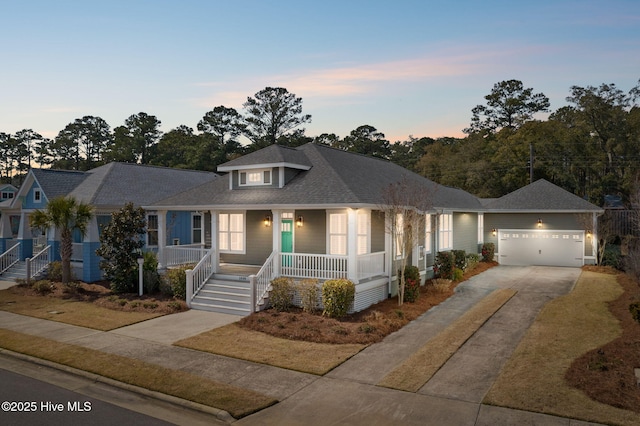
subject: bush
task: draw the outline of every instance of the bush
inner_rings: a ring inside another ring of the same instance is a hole
[[[640,323],[640,302],[635,302],[629,306],[629,309],[634,320]]]
[[[622,269],[621,252],[621,248],[619,245],[607,244],[601,260],[601,266],[609,266],[619,270]]]
[[[403,302],[414,302],[419,298],[420,276],[419,269],[415,266],[407,265],[404,270],[405,287],[404,292]]]
[[[272,288],[269,294],[269,300],[273,308],[279,312],[288,311],[292,304],[294,293],[294,283],[291,278],[279,277],[271,280],[271,286]]]
[[[446,279],[452,279],[454,271],[455,265],[455,261],[453,253],[450,250],[445,252],[438,252],[436,256],[434,267],[434,272],[436,276]]]
[[[480,258],[480,256],[476,253],[471,253],[467,255],[467,266],[465,270],[466,271],[467,270],[471,271],[475,269],[479,262]]]
[[[160,278],[157,270],[158,264],[157,257],[154,252],[145,252],[144,255],[143,271],[143,275],[144,289],[147,294],[151,294],[155,293],[159,290],[160,284]]]
[[[322,298],[324,309],[323,314],[333,318],[339,318],[345,316],[351,307],[355,297],[355,287],[354,283],[346,279],[337,279],[325,281],[322,287]]]
[[[48,279],[55,282],[61,282],[62,280],[62,265],[61,261],[55,261],[53,262],[52,262],[48,265],[47,274],[46,274]],[[70,279],[73,280],[73,278]]]
[[[40,280],[36,281],[31,284],[31,288],[39,294],[41,295],[45,295],[49,293],[55,289],[55,286],[51,281],[47,280]]]
[[[299,294],[301,299],[301,304],[304,312],[312,313],[317,310],[318,306],[318,298],[319,294],[318,281],[317,279],[304,279],[297,284],[297,290]]]
[[[189,267],[183,266],[185,267],[173,268],[168,270],[163,277],[163,283],[161,287],[163,293],[170,295],[182,300],[186,300],[186,271]]]
[[[482,261],[485,262],[492,262],[494,261],[495,251],[495,244],[491,242],[488,242],[483,244],[481,254],[482,252]]]
[[[448,279],[436,278],[431,281],[431,287],[437,292],[443,293],[449,290],[449,289],[451,285],[452,281]]]
[[[464,275],[464,271],[463,270],[459,268],[455,268],[454,270],[453,277],[452,276],[453,281],[460,281],[462,280]]]
[[[467,262],[466,251],[464,250],[452,250],[452,252],[454,259],[454,265],[455,267],[464,271],[467,267]]]

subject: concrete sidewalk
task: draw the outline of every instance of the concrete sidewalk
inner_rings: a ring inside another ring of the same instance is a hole
[[[482,400],[523,335],[546,302],[571,290],[580,273],[580,269],[535,267],[495,267],[459,285],[455,295],[381,342],[370,346],[323,377],[172,346],[174,341],[235,321],[239,317],[198,311],[188,311],[105,332],[32,318],[0,311],[0,327],[142,360],[165,367],[182,370],[208,378],[259,392],[278,399],[280,403],[240,420],[237,424],[296,424],[305,425],[350,424],[385,425],[390,424],[451,425],[528,424],[565,425],[589,424],[564,418],[482,405]],[[403,392],[374,386],[384,376],[492,291],[504,287],[514,288],[519,292],[508,302],[416,393]]]

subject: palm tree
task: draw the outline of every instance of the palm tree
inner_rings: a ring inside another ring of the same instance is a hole
[[[93,210],[91,206],[78,201],[72,197],[59,197],[53,199],[49,202],[44,210],[36,210],[30,216],[30,223],[32,227],[39,228],[44,231],[52,227],[57,228],[60,232],[60,254],[62,266],[62,280],[63,284],[69,284],[71,276],[71,259],[73,246],[72,233],[76,229],[84,236],[87,230],[89,222],[93,215]]]

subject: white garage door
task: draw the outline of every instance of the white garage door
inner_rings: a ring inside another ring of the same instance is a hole
[[[534,265],[579,267],[583,266],[584,240],[584,231],[557,231],[535,230],[499,230],[499,262],[504,265]]]

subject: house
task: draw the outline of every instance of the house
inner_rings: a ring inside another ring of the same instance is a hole
[[[419,269],[423,279],[432,277],[436,252],[452,250],[479,253],[484,242],[496,243],[496,260],[506,264],[541,264],[576,266],[594,262],[597,245],[595,221],[601,209],[542,179],[499,199],[482,200],[462,190],[441,185],[387,161],[311,143],[295,148],[273,145],[222,164],[216,174],[114,163],[86,172],[32,171],[20,191],[12,212],[19,220],[0,224],[0,243],[11,237],[22,243],[22,258],[32,255],[33,233],[25,225],[28,213],[55,193],[74,196],[96,206],[96,217],[88,235],[79,243],[81,275],[86,282],[100,279],[96,250],[100,224],[109,220],[109,214],[130,200],[147,211],[148,227],[145,249],[157,252],[161,268],[188,263],[194,265],[188,272],[187,303],[194,308],[245,314],[264,307],[268,299],[270,280],[278,276],[324,280],[345,277],[356,283],[355,312],[397,293],[397,272],[403,258]],[[409,250],[400,249],[398,227],[390,226],[398,220],[384,192],[400,182],[407,183],[403,188],[419,188],[419,194],[412,206],[420,215],[415,239]],[[55,235],[50,231],[46,242],[56,245]]]
[[[100,246],[99,238],[100,226],[109,222],[112,212],[119,209],[129,202],[139,205],[151,203],[215,179],[219,176],[214,173],[121,163],[110,163],[88,171],[76,171],[41,169],[33,169],[29,171],[23,184],[9,205],[0,206],[2,214],[0,218],[0,253],[4,253],[15,246],[17,260],[24,260],[35,255],[43,248],[50,247],[46,254],[50,261],[59,259],[59,237],[56,230],[52,229],[42,236],[38,229],[31,229],[28,218],[30,213],[37,209],[44,209],[50,199],[62,196],[70,196],[93,206],[95,214],[84,237],[76,233],[74,237],[72,264],[75,275],[86,282],[94,282],[103,278],[99,266],[99,258],[94,252]],[[184,224],[169,229],[167,235],[184,243],[193,243],[189,225],[190,216],[174,219]]]
[[[13,199],[15,194],[18,190],[16,187],[10,184],[0,184],[0,203],[5,203]]]

